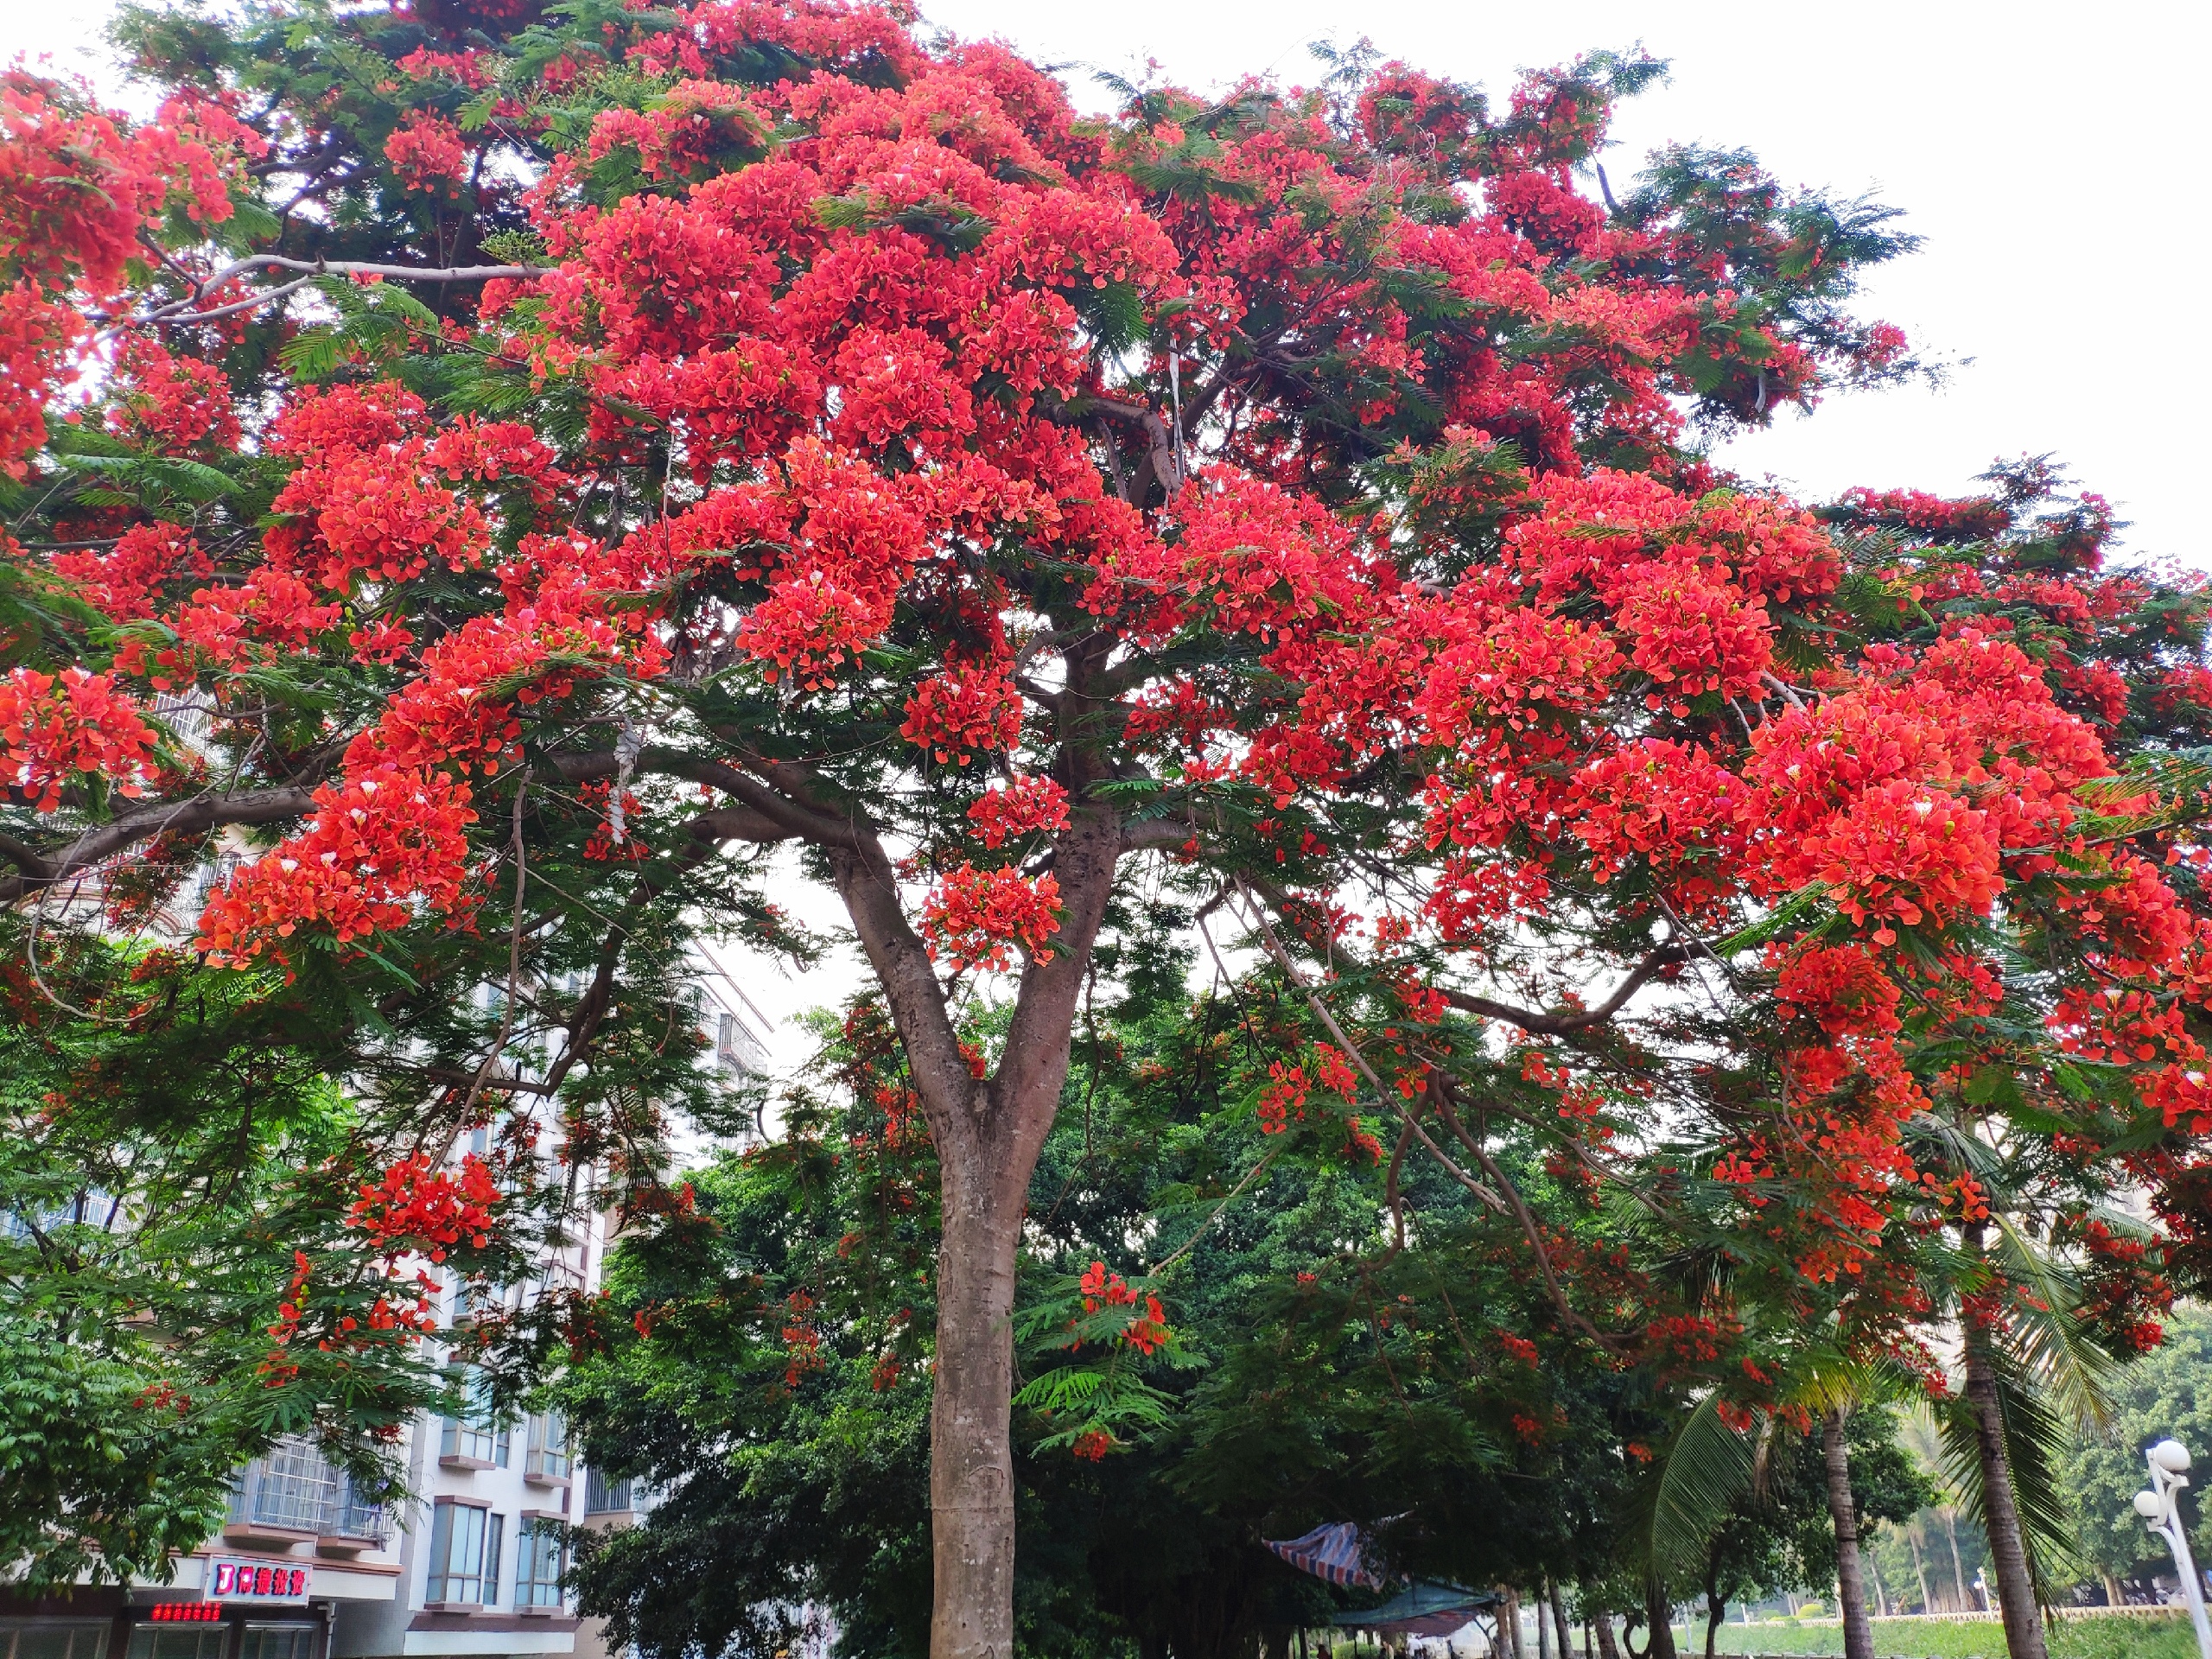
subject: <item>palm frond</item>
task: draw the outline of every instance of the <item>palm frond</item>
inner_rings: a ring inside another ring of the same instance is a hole
[[[1707,1544],[1753,1488],[1758,1462],[1758,1441],[1726,1424],[1718,1413],[1718,1394],[1701,1399],[1675,1434],[1658,1466],[1649,1504],[1649,1558],[1654,1573],[1662,1582],[1693,1582],[1701,1572]]]
[[[2018,1299],[2010,1345],[2024,1371],[2041,1385],[2041,1391],[2078,1427],[2101,1432],[2110,1427],[2113,1410],[2106,1386],[2114,1363],[2110,1355],[2094,1343],[2079,1316],[2080,1290],[2069,1271],[2007,1217],[1994,1217],[1999,1253],[2009,1277],[2029,1288],[2031,1295]]]

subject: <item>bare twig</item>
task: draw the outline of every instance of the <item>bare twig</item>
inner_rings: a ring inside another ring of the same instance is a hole
[[[513,264],[435,267],[418,267],[359,261],[306,260],[264,253],[237,261],[199,283],[194,296],[137,315],[106,319],[111,328],[181,321],[195,321],[265,302],[301,285],[297,283],[285,284],[239,303],[187,317],[205,294],[219,291],[229,282],[257,270],[276,270],[302,274],[302,281],[323,275],[378,277],[400,281],[439,283],[480,282],[496,279],[524,280],[545,274],[550,267]]]
[[[473,1078],[457,1118],[457,1125],[466,1125],[510,1039],[520,1004],[519,986],[527,871],[524,825],[531,771],[525,765],[518,781],[512,815],[512,846],[515,868],[515,887],[512,912],[509,970],[501,1022],[492,1046]]]
[[[1157,1277],[1164,1274],[1198,1244],[1233,1201],[1250,1186],[1281,1155],[1284,1146],[1280,1143],[1258,1161],[1236,1185],[1217,1203],[1187,1240],[1170,1255],[1147,1270],[1149,1276]]]
[[[1517,1190],[1490,1153],[1468,1132],[1450,1104],[1449,1084],[1440,1079],[1432,1092],[1446,1122],[1504,1196],[1522,1229],[1534,1255],[1549,1296],[1560,1314],[1599,1345],[1610,1348],[1620,1346],[1624,1338],[1600,1332],[1585,1315],[1573,1307],[1559,1280],[1534,1217]]]
[[[1432,1156],[1465,1188],[1492,1208],[1502,1211],[1508,1207],[1500,1194],[1465,1172],[1418,1123],[1411,1113],[1392,1098],[1392,1093],[1368,1064],[1359,1046],[1350,1039],[1302,975],[1276,935],[1263,910],[1240,875],[1233,878],[1251,912],[1268,952],[1300,993],[1336,1043],[1349,1054],[1384,1105],[1398,1114]]]
[[[1670,943],[1655,949],[1642,959],[1606,1001],[1594,1008],[1566,1013],[1541,1013],[1441,987],[1439,991],[1447,1003],[1459,1009],[1512,1024],[1534,1034],[1560,1036],[1571,1034],[1609,1021],[1647,982],[1667,967],[1685,962],[1690,951],[1681,943]]]

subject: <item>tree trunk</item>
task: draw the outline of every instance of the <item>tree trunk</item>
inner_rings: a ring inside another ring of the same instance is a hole
[[[2107,1572],[2101,1575],[2103,1587],[2107,1599],[2107,1606],[2118,1607],[2124,1605],[2124,1599],[2120,1582],[2114,1575]]]
[[[1955,1611],[1963,1612],[1974,1610],[1974,1604],[1968,1592],[1963,1573],[1962,1558],[1958,1545],[1955,1524],[1955,1511],[1947,1507],[1941,1511],[1944,1521],[1951,1558],[1953,1561],[1957,1605]]]
[[[1011,1447],[1012,1330],[1015,1259],[1028,1186],[1069,1072],[1074,1017],[1122,851],[1118,817],[1101,805],[1079,806],[1053,847],[1064,908],[1051,962],[1032,961],[1023,971],[999,1070],[986,1082],[973,1076],[929,952],[902,910],[896,868],[874,836],[855,826],[826,849],[837,888],[887,999],[939,1155],[942,1215],[935,1373],[931,1412],[931,1503],[934,1581],[930,1659],[1013,1659],[1014,1507]],[[1077,700],[1079,664],[1071,662],[1069,698]]]
[[[1647,1621],[1649,1631],[1645,1659],[1676,1659],[1677,1654],[1671,1630],[1672,1605],[1668,1587],[1654,1580],[1647,1589]]]
[[[1707,1627],[1704,1646],[1705,1659],[1715,1659],[1718,1630],[1725,1621],[1726,1602],[1714,1588],[1707,1587]]]
[[[1517,1590],[1509,1586],[1504,1592],[1505,1598],[1502,1616],[1511,1659],[1524,1659],[1523,1639],[1521,1620],[1521,1604]]]
[[[1551,1659],[1552,1651],[1551,1633],[1546,1613],[1545,1603],[1548,1599],[1541,1588],[1535,1608],[1538,1659]]]
[[[1920,1543],[1921,1520],[1916,1516],[1906,1532],[1921,1598],[1921,1612],[1932,1613],[1935,1610],[1931,1598]]]
[[[963,1160],[948,1157],[943,1162],[944,1229],[939,1253],[938,1334],[931,1417],[931,1508],[935,1573],[931,1652],[938,1659],[1011,1659],[1014,1523],[1011,1435],[1012,1354],[1011,1322],[1020,1203],[1007,1205],[971,1172],[954,1173]]]
[[[1880,1618],[1891,1617],[1891,1605],[1875,1555],[1871,1547],[1862,1548],[1861,1559],[1873,1591],[1875,1611]]]
[[[1621,1659],[1613,1629],[1613,1615],[1610,1611],[1599,1609],[1593,1621],[1599,1659]]]
[[[1871,1628],[1866,1611],[1855,1502],[1851,1491],[1845,1414],[1839,1408],[1826,1413],[1821,1422],[1821,1443],[1826,1471],[1828,1504],[1837,1548],[1837,1597],[1843,1625],[1846,1659],[1874,1659]]]
[[[1560,1659],[1573,1659],[1573,1650],[1570,1623],[1567,1617],[1561,1591],[1557,1580],[1548,1580],[1548,1599],[1558,1641],[1558,1650]]]
[[[1974,1413],[1986,1535],[1996,1580],[1995,1586],[2010,1659],[2047,1659],[2047,1650],[2013,1489],[1994,1372],[1985,1344],[1970,1329],[1964,1346],[1967,1397]]]

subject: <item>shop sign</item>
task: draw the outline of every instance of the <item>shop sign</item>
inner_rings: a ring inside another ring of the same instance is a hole
[[[205,1581],[205,1593],[215,1601],[235,1600],[256,1604],[305,1604],[308,1595],[311,1569],[306,1567],[219,1558],[212,1562],[210,1575]]]

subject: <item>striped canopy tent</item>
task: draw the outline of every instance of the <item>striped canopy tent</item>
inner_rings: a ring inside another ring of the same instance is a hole
[[[1338,1586],[1382,1589],[1386,1582],[1366,1562],[1361,1532],[1356,1522],[1325,1524],[1289,1541],[1262,1541],[1265,1547],[1292,1566]]]

